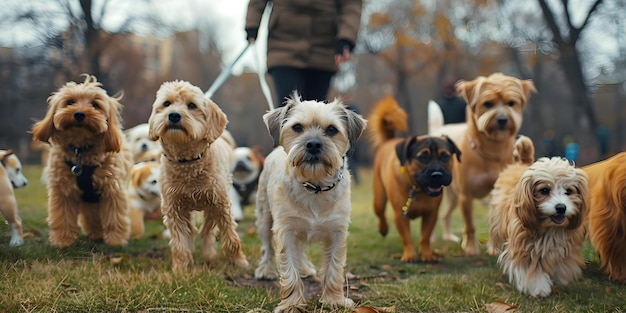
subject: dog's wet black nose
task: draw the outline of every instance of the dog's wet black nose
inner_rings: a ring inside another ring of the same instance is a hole
[[[307,152],[311,153],[312,154],[316,154],[320,153],[322,146],[322,142],[316,139],[312,139],[306,142],[306,146]]]
[[[78,111],[74,113],[73,116],[76,121],[80,121],[79,122],[84,120],[86,115],[85,114],[85,113],[81,111]]]
[[[442,177],[443,175],[443,173],[439,171],[435,171],[431,173],[431,178],[437,179]]]
[[[507,124],[508,122],[508,118],[503,116],[504,117],[498,117],[496,121],[497,121],[498,125],[500,128],[504,128]]]
[[[558,214],[564,214],[566,210],[566,205],[561,203],[555,205],[555,208]]]
[[[175,112],[170,112],[168,116],[168,120],[173,123],[178,123],[181,119],[181,115],[179,113]]]

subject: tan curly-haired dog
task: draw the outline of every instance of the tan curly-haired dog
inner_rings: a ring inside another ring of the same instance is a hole
[[[47,168],[49,241],[54,246],[63,247],[71,245],[78,238],[80,227],[85,232],[90,240],[104,239],[105,244],[118,246],[125,245],[129,237],[129,224],[127,198],[125,188],[127,176],[131,165],[130,154],[126,148],[121,125],[120,113],[122,106],[118,98],[109,96],[95,77],[85,74],[85,81],[81,83],[69,82],[48,98],[48,110],[43,120],[34,124],[32,131],[34,139],[51,144],[49,162]]]
[[[202,254],[210,260],[216,255],[214,228],[219,228],[223,249],[231,261],[241,267],[247,267],[248,263],[242,251],[239,237],[235,230],[236,225],[231,216],[231,203],[228,192],[232,185],[230,169],[233,156],[232,148],[221,136],[228,121],[226,116],[216,104],[206,97],[199,88],[185,81],[164,82],[157,92],[149,122],[151,140],[160,140],[163,150],[160,179],[162,200],[161,207],[164,223],[171,233],[170,245],[172,253],[174,271],[181,271],[193,262],[194,239],[197,231],[191,216],[192,211],[203,211],[204,219],[200,234],[202,242]]]

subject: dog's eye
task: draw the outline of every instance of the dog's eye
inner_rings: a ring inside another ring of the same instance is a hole
[[[188,109],[195,109],[197,108],[196,104],[191,102],[191,103],[188,104]]]
[[[567,188],[565,191],[566,196],[567,195],[570,195],[574,193],[574,192],[571,188]]]
[[[422,153],[417,156],[417,158],[421,163],[425,163],[425,164],[429,163],[430,159],[430,155],[427,153]]]
[[[157,180],[153,180],[150,182],[152,185],[156,185],[157,184]]]
[[[331,137],[335,135],[339,132],[337,128],[336,127],[331,125],[332,126],[327,127],[325,131],[325,133],[326,135]]]
[[[74,104],[76,102],[72,99],[68,99],[70,100],[67,100],[67,105],[70,106]]]
[[[449,154],[441,154],[439,157],[439,159],[441,162],[446,163],[450,161],[451,155]]]
[[[491,102],[486,102],[485,101],[484,106],[489,109],[490,108],[491,108],[495,105]]]
[[[171,105],[171,102],[169,101],[165,101],[163,104],[164,107],[167,107]]]
[[[99,107],[98,103],[94,101],[94,102],[91,103],[91,104],[94,108],[98,109]]]
[[[548,188],[543,188],[538,191],[543,195],[549,195],[551,190]]]
[[[297,133],[301,133],[303,130],[303,126],[300,124],[296,124],[292,126],[292,130]]]
[[[506,104],[510,107],[512,107],[516,104],[515,103],[514,101],[510,101]]]

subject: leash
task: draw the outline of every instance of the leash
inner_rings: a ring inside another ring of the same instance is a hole
[[[221,72],[205,94],[208,98],[212,98],[215,92],[223,85],[226,80],[231,74],[234,67],[253,44],[248,42],[244,48],[237,56],[230,65]],[[275,109],[273,103],[269,86],[265,78],[265,70],[261,72],[261,65],[260,56],[258,52],[258,49],[254,49],[255,62],[257,68],[257,72],[262,91],[271,110]]]

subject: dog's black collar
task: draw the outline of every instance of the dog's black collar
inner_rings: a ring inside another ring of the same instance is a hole
[[[204,155],[204,151],[197,156],[197,157],[190,159],[182,159],[174,160],[170,159],[164,152],[163,155],[168,161],[182,163],[189,163],[202,159],[203,155]]]
[[[332,185],[324,187],[312,183],[307,181],[308,182],[303,182],[302,185],[305,189],[307,191],[311,193],[317,194],[322,192],[329,191],[336,187],[337,183],[343,179],[343,172],[345,165],[345,161],[346,157],[344,155],[342,158],[342,165],[338,171],[337,174],[337,178],[336,182],[332,183]]]

